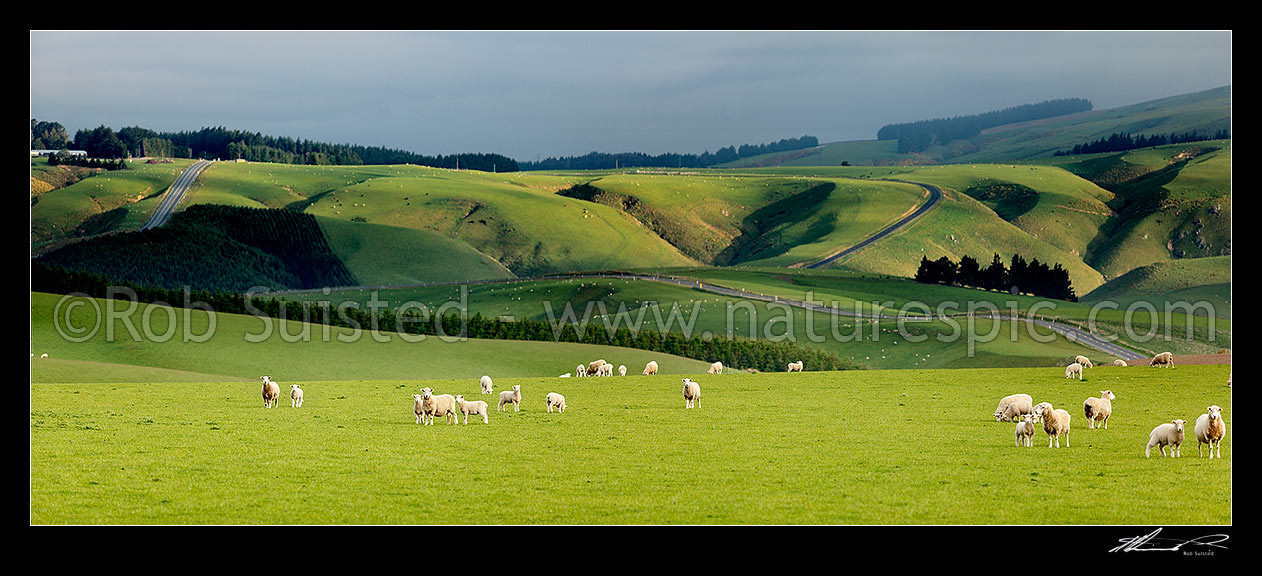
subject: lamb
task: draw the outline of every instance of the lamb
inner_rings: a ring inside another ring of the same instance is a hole
[[[560,378],[567,378],[571,377],[571,374],[567,372],[568,373],[564,373],[558,376]]]
[[[422,394],[413,394],[412,397],[414,400],[414,412],[416,419],[416,424],[421,424],[425,413],[424,403],[425,399]]]
[[[555,409],[562,414],[566,408],[565,398],[559,393],[552,392],[547,394],[545,400],[546,402],[547,412],[551,413]]]
[[[994,413],[995,421],[1012,421],[1014,415],[1032,413],[1033,407],[1032,397],[1027,394],[1014,394],[1002,398]],[[1012,408],[1013,404],[1017,404],[1016,408]]]
[[[576,367],[575,373],[576,377],[586,377],[587,373],[586,366],[581,364]]]
[[[613,365],[608,363],[600,365],[597,375],[601,377],[611,377],[613,373]]]
[[[304,395],[303,391],[298,384],[291,384],[291,407],[302,407]]]
[[[1089,429],[1093,429],[1097,427],[1096,422],[1102,422],[1103,429],[1107,429],[1107,421],[1111,414],[1111,401],[1115,399],[1115,395],[1109,390],[1101,391],[1101,395],[1099,398],[1091,397],[1084,401],[1084,412],[1089,424]]]
[[[708,373],[713,374],[722,374],[723,368],[723,364],[719,361],[715,361],[711,366],[708,371]]]
[[[493,393],[493,381],[489,375],[484,375],[480,378],[481,394],[489,394]]]
[[[422,388],[423,406],[423,418],[427,425],[432,425],[436,415],[443,415],[447,424],[459,423],[459,419],[454,396],[448,394],[434,395],[431,388]]]
[[[1081,365],[1085,368],[1093,368],[1094,366],[1087,356],[1079,355],[1075,357],[1075,362]]]
[[[503,411],[505,405],[511,403],[515,412],[519,410],[519,405],[521,400],[520,385],[514,385],[510,391],[501,391],[497,411]]]
[[[1118,367],[1127,367],[1128,365],[1124,360],[1120,359],[1116,359],[1113,363],[1113,366]]]
[[[589,375],[599,375],[599,371],[602,366],[607,362],[603,359],[599,359],[588,364],[586,368],[586,373]]]
[[[1015,427],[1015,441],[1017,447],[1032,447],[1035,428],[1034,424],[1038,422],[1034,415],[1026,413],[1022,415],[1021,419],[1017,420]]]
[[[269,376],[262,376],[262,388],[261,393],[265,404],[265,408],[272,408],[277,404],[280,391],[279,385],[271,380]]]
[[[46,359],[49,357],[47,353],[43,353],[40,357],[42,359]]]
[[[701,395],[701,391],[699,383],[692,381],[688,378],[683,378],[683,395],[685,402],[686,409],[692,409],[694,406],[699,407],[699,403]]]
[[[1194,431],[1198,441],[1198,457],[1202,456],[1202,443],[1209,445],[1209,458],[1214,458],[1217,451],[1217,457],[1221,459],[1221,441],[1226,432],[1226,427],[1221,415],[1221,408],[1216,405],[1212,405],[1207,408],[1207,413],[1199,416],[1195,424]]]
[[[618,370],[619,376],[625,376],[627,372],[627,367],[624,365],[619,365]]]
[[[1070,447],[1069,438],[1071,416],[1065,409],[1055,409],[1051,403],[1043,402],[1033,407],[1033,416],[1042,422],[1043,427],[1049,438],[1049,448],[1053,447],[1053,439],[1058,449],[1060,436],[1064,435],[1066,442],[1066,448]]]
[[[488,423],[488,404],[484,401],[466,401],[463,395],[455,395],[455,402],[459,412],[464,415],[464,424],[467,425],[469,414],[481,415],[484,424]]]
[[[1170,352],[1163,352],[1156,355],[1150,360],[1150,366],[1156,366],[1171,367],[1174,365],[1173,354]]]
[[[789,363],[787,366],[787,372],[802,372],[804,368],[804,362],[799,360],[799,361]]]
[[[1163,456],[1167,456],[1165,448],[1168,444],[1171,448],[1170,456],[1180,457],[1180,447],[1184,440],[1184,427],[1185,421],[1181,419],[1176,419],[1171,422],[1159,425],[1150,432],[1150,438],[1145,450],[1146,458],[1150,457],[1150,451],[1153,446],[1158,446]]]
[[[1072,379],[1075,374],[1078,378],[1081,381],[1082,378],[1083,366],[1076,362],[1067,366],[1065,372],[1065,377]]]
[[[653,375],[657,374],[658,370],[658,363],[655,361],[649,361],[646,365],[642,375]]]

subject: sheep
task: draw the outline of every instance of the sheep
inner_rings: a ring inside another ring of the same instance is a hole
[[[613,365],[607,363],[601,365],[598,369],[597,376],[604,377],[611,377],[613,373]]]
[[[619,365],[618,370],[619,376],[625,376],[627,372],[627,367],[624,365]]]
[[[599,375],[599,371],[601,367],[607,362],[601,358],[597,360],[589,363],[586,367],[586,373],[589,375]]]
[[[463,395],[455,395],[455,402],[459,412],[464,415],[464,424],[467,425],[469,414],[481,415],[484,424],[488,423],[488,404],[484,401],[466,401]]]
[[[427,425],[432,425],[436,415],[443,415],[447,424],[459,423],[454,396],[448,394],[434,395],[432,388],[422,388],[423,406],[423,418]]]
[[[265,404],[265,408],[272,408],[277,404],[280,391],[279,385],[271,380],[269,376],[262,376],[262,388],[261,393]]]
[[[547,394],[545,398],[547,412],[552,413],[554,409],[562,414],[566,408],[565,398],[559,393],[552,392]]]
[[[575,376],[578,377],[586,377],[587,373],[586,366],[581,364],[576,367]]]
[[[303,391],[298,384],[291,384],[291,407],[297,408],[302,406],[304,397]]]
[[[723,369],[723,365],[721,361],[715,361],[711,366],[708,371],[708,373],[713,374],[722,374]]]
[[[1081,355],[1075,357],[1075,362],[1081,365],[1085,368],[1093,368],[1094,364],[1090,361],[1088,357]]]
[[[424,403],[425,397],[421,394],[413,394],[412,397],[414,400],[414,412],[417,424],[421,424],[425,413]]]
[[[1185,421],[1181,419],[1176,419],[1171,422],[1159,425],[1150,432],[1150,438],[1145,449],[1145,457],[1150,458],[1150,451],[1153,446],[1158,446],[1163,456],[1167,456],[1165,448],[1168,444],[1171,448],[1170,456],[1180,457],[1180,447],[1184,440],[1184,427]]]
[[[46,359],[49,357],[47,353],[43,353],[40,357],[42,359]]]
[[[1113,363],[1113,366],[1118,367],[1127,367],[1128,365],[1125,360],[1120,359],[1116,359]]]
[[[1209,458],[1214,458],[1217,451],[1217,457],[1221,459],[1221,441],[1226,432],[1226,427],[1221,415],[1221,408],[1216,405],[1212,405],[1207,408],[1207,413],[1199,416],[1196,421],[1194,431],[1198,441],[1198,457],[1202,457],[1202,449],[1201,444],[1209,444]]]
[[[1102,422],[1103,429],[1107,429],[1107,423],[1108,419],[1111,415],[1111,401],[1115,399],[1115,395],[1109,390],[1101,391],[1101,395],[1099,398],[1091,397],[1084,401],[1084,412],[1089,424],[1089,429],[1097,429],[1096,422]]]
[[[1055,447],[1059,448],[1059,438],[1063,435],[1066,441],[1065,447],[1070,447],[1069,437],[1071,416],[1065,409],[1055,409],[1051,403],[1043,402],[1033,407],[1033,416],[1042,422],[1043,427],[1049,438],[1049,448],[1053,447],[1053,439],[1055,443]]]
[[[571,377],[571,374],[567,372],[568,373],[564,373],[558,376],[558,378],[567,378]]]
[[[799,361],[788,363],[787,368],[787,372],[802,372],[804,368],[804,362],[799,360]]]
[[[655,361],[649,361],[646,365],[642,375],[653,375],[657,374],[658,370],[658,363]]]
[[[699,383],[692,381],[688,378],[683,378],[683,388],[682,392],[685,400],[685,405],[686,409],[692,409],[694,406],[699,407],[699,403],[701,395],[701,391]]]
[[[1170,352],[1163,352],[1156,355],[1150,360],[1150,367],[1155,366],[1172,367],[1174,364],[1173,354]]]
[[[1017,447],[1032,447],[1035,428],[1034,424],[1038,422],[1034,415],[1026,413],[1022,415],[1021,419],[1016,421],[1015,430],[1015,441]]]
[[[1081,382],[1082,377],[1083,367],[1080,363],[1075,362],[1067,366],[1065,370],[1065,377],[1071,379],[1076,375]]]
[[[1011,421],[1015,414],[1021,414],[1032,413],[1033,407],[1032,397],[1027,394],[1012,394],[1001,399],[994,413],[995,421]],[[1011,411],[1008,410],[1015,402],[1020,405]]]
[[[520,385],[514,385],[511,390],[501,392],[497,411],[503,411],[505,405],[511,403],[515,412],[519,410],[519,405],[521,400]]]
[[[489,375],[483,375],[480,380],[481,390],[481,394],[489,394],[493,393],[493,381]]]

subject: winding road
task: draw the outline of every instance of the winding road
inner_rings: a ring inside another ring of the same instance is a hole
[[[904,182],[917,185],[928,191],[929,195],[928,200],[910,214],[874,234],[855,244],[826,257],[819,261],[805,266],[805,268],[813,269],[821,267],[855,252],[885,237],[920,217],[936,206],[942,197],[942,192],[938,187],[927,184],[912,182]]]
[[[213,162],[206,160],[199,160],[183,172],[167,190],[153,215],[139,230],[146,230],[159,227],[167,222],[185,193],[201,172]]]

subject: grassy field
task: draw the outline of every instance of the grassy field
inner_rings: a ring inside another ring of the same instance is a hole
[[[31,524],[1231,524],[1232,411],[1226,366],[1180,366],[1174,369],[1095,368],[1081,381],[1066,381],[1058,368],[1017,369],[869,371],[827,373],[696,376],[704,388],[700,409],[684,410],[677,376],[635,377],[633,387],[588,379],[497,378],[497,389],[520,384],[524,396],[520,412],[490,412],[490,424],[416,426],[409,396],[427,385],[440,392],[480,397],[476,380],[304,380],[305,406],[264,409],[254,382],[35,383],[31,387]],[[1040,430],[1033,448],[1014,448],[1013,424],[995,422],[990,414],[1000,397],[1018,390],[1071,411],[1070,448],[1049,449]],[[1181,459],[1142,456],[1151,427],[1175,418],[1193,421],[1210,403],[1222,406],[1228,429],[1220,460],[1198,459],[1191,430]],[[1108,430],[1087,430],[1080,402],[1109,388],[1117,395]],[[567,396],[567,412],[546,414],[542,397],[553,390]]]

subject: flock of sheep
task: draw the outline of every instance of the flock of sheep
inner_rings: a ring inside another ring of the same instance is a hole
[[[1048,447],[1059,447],[1061,436],[1065,438],[1065,446],[1069,448],[1070,416],[1068,411],[1056,408],[1049,402],[1033,403],[1033,398],[1027,394],[1012,394],[1001,399],[994,413],[996,421],[1015,422],[1015,443],[1017,447],[1032,447],[1035,425],[1041,423],[1049,441]],[[1221,457],[1220,443],[1226,432],[1226,426],[1221,416],[1221,407],[1211,404],[1205,413],[1198,417],[1193,431],[1198,441],[1198,456],[1202,456],[1202,444],[1208,445],[1210,458]],[[1170,447],[1170,456],[1179,457],[1186,420],[1176,419],[1157,426],[1151,431],[1144,455],[1150,458],[1151,448],[1158,447],[1163,456],[1167,456],[1166,447]],[[1090,429],[1107,429],[1108,420],[1112,414],[1112,401],[1117,398],[1111,390],[1102,390],[1099,397],[1088,397],[1082,405]],[[1065,377],[1082,379],[1083,369],[1095,367],[1087,357],[1079,355],[1065,369]],[[1153,357],[1149,366],[1170,367],[1174,365],[1172,352],[1163,352]],[[1115,360],[1114,366],[1127,366],[1123,360]]]

